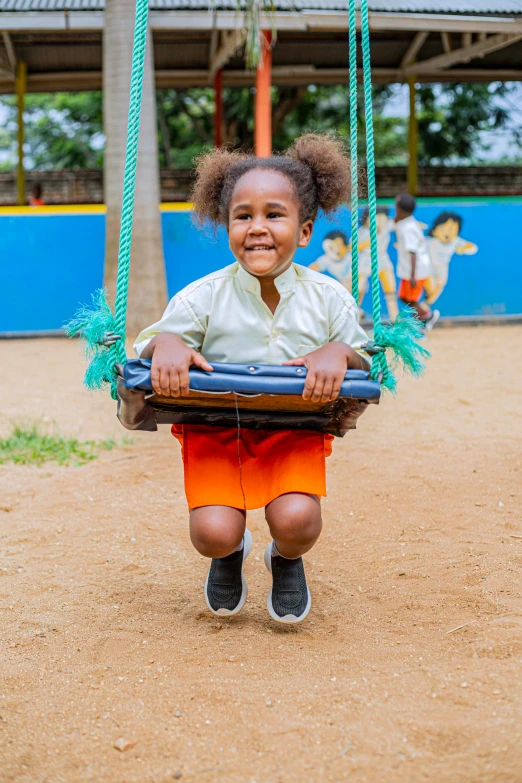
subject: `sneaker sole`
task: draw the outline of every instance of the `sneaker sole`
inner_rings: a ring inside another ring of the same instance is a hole
[[[439,320],[440,318],[440,311],[436,310],[434,310],[431,318],[429,324],[426,325],[426,331],[431,331]]]
[[[267,598],[267,609],[270,616],[276,622],[283,624],[296,624],[301,622],[306,618],[310,611],[312,604],[312,599],[310,591],[307,586],[308,599],[306,607],[303,613],[298,617],[292,614],[286,615],[283,617],[279,616],[275,611],[272,604],[272,589],[271,587]],[[272,560],[271,554],[272,544],[270,543],[265,550],[264,557],[264,562],[266,567],[270,574],[272,574],[271,562]]]
[[[225,608],[221,608],[217,610],[213,609],[209,602],[207,594],[208,580],[208,574],[205,583],[205,600],[208,608],[211,612],[213,614],[220,617],[230,617],[240,612],[246,601],[248,593],[248,586],[243,574],[242,575],[242,592],[240,600],[237,606],[232,611]],[[243,559],[243,563],[244,563],[252,548],[252,536],[250,531],[246,527],[244,536]]]

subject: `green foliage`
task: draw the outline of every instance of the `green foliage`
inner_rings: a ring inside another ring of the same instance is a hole
[[[329,87],[311,85],[304,90],[300,104],[286,116],[274,138],[274,148],[283,150],[300,134],[307,131],[335,131],[348,139],[349,133],[349,90],[342,85]],[[380,88],[374,88],[374,106],[375,152],[377,165],[396,165],[405,164],[407,159],[407,123],[404,117],[383,116],[387,98],[391,96]],[[364,110],[361,90],[358,103],[359,141],[359,155],[364,158]],[[277,106],[281,95],[277,95],[273,103]]]
[[[481,133],[503,129],[511,131],[515,143],[522,147],[522,131],[512,119],[503,101],[515,89],[515,85],[498,82],[488,84],[428,84],[419,86],[419,160],[421,164],[432,165],[473,160],[489,150],[491,146],[481,138]]]
[[[160,168],[191,168],[195,156],[213,145],[213,122],[214,104],[213,91],[209,88],[194,88],[190,90],[181,91],[172,89],[157,91],[158,139]]]
[[[484,131],[508,130],[522,149],[522,129],[517,125],[515,114],[509,111],[509,99],[516,87],[511,84],[468,84],[420,85],[419,92],[420,163],[424,165],[459,162],[478,162],[489,146],[482,136]],[[26,166],[37,171],[102,167],[104,145],[101,92],[81,92],[31,95],[26,96]],[[158,146],[160,167],[191,168],[196,155],[213,145],[214,94],[210,87],[184,90],[158,90],[157,95],[158,123]],[[306,87],[273,87],[274,149],[282,150],[304,131],[336,131],[348,139],[349,97],[347,86],[310,86]],[[404,165],[407,161],[407,118],[391,111],[392,101],[405,89],[404,85],[375,86],[373,96],[377,165]],[[225,88],[223,92],[225,123],[225,142],[236,148],[251,149],[253,145],[254,90]],[[0,169],[11,170],[16,166],[16,107],[14,97],[3,97],[0,101],[6,119],[0,130]],[[362,89],[359,102],[360,154],[364,160]],[[509,166],[513,157],[501,161]]]
[[[117,447],[126,445],[133,441],[125,439],[119,443],[111,439],[107,439],[100,441],[80,441],[74,438],[43,432],[40,426],[35,423],[18,423],[13,425],[12,431],[7,437],[0,439],[0,464],[7,462],[26,465],[30,464],[40,466],[46,462],[55,462],[61,465],[70,465],[79,466],[97,458],[102,450],[111,450]]]
[[[25,127],[25,141],[24,150],[27,168],[39,170],[56,170],[82,168],[88,169],[99,168],[103,165],[103,143],[102,92],[71,93],[35,94],[26,96],[24,117]],[[17,147],[16,136],[17,128],[16,101],[15,97],[5,97],[0,103],[7,115],[6,121],[0,135],[0,152],[4,153],[4,158],[1,168],[8,170],[16,166]]]

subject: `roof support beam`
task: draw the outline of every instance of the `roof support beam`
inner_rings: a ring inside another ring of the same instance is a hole
[[[489,37],[470,46],[458,49],[417,63],[413,66],[408,66],[405,73],[412,73],[419,74],[427,71],[440,70],[448,68],[457,63],[466,63],[473,59],[480,57],[511,45],[522,38],[522,32],[514,35],[501,34]]]
[[[449,53],[452,51],[452,47],[450,34],[446,31],[443,31],[440,33],[441,37],[443,50],[445,53]]]
[[[102,89],[102,71],[67,72],[28,73],[28,92],[41,92],[95,90]],[[348,70],[344,68],[314,68],[313,66],[289,65],[287,66],[274,66],[272,70],[272,81],[274,85],[282,86],[333,85],[346,85],[348,80]],[[476,69],[462,68],[447,70],[435,70],[415,75],[415,82],[420,83],[438,82],[442,83],[463,82],[522,81],[522,69]],[[158,89],[201,87],[206,87],[209,83],[209,69],[181,69],[177,70],[156,70],[156,84]],[[254,86],[255,72],[243,70],[223,70],[223,85],[229,87]],[[405,82],[405,73],[396,68],[373,68],[373,74],[376,85]],[[0,94],[14,94],[14,83],[11,75],[0,75]],[[362,73],[359,69],[358,76],[362,80]]]
[[[407,14],[390,12],[371,12],[370,17],[371,31],[417,31],[421,30],[437,32],[447,31],[456,33],[463,32],[514,33],[522,30],[522,20],[516,17],[509,18],[503,17],[498,17],[411,13]],[[305,20],[309,29],[328,30],[347,29],[346,13],[337,12],[308,10],[305,9],[295,16]],[[281,15],[277,14],[277,25]]]
[[[11,38],[8,32],[4,30],[2,34],[3,41],[9,65],[10,71],[14,79],[16,72],[16,66],[17,62],[15,53]]]
[[[429,35],[429,32],[418,32],[408,47],[401,61],[400,68],[403,69],[407,66],[413,63]]]
[[[238,30],[234,30],[229,33],[223,32],[221,44],[218,48],[210,64],[210,68],[209,77],[212,79],[216,72],[223,68],[226,64],[235,54],[239,48],[243,46],[246,38],[246,31],[242,29]]]
[[[370,12],[371,30],[376,31],[423,31],[465,33],[514,33],[522,30],[522,20],[519,16],[501,17],[385,12]],[[103,11],[75,11],[67,14],[57,11],[21,12],[5,12],[1,14],[1,29],[12,31],[50,31],[70,30],[103,31],[104,17]],[[238,25],[237,13],[230,11],[219,11],[211,15],[206,11],[150,11],[150,25],[152,30],[236,30]],[[347,30],[347,12],[304,9],[298,12],[281,12],[276,14],[275,22],[278,30]],[[264,28],[271,29],[272,18],[266,18],[261,21]]]
[[[219,43],[220,32],[214,28],[211,33],[211,36],[209,52],[209,69],[211,69],[212,63],[215,58],[218,49]]]

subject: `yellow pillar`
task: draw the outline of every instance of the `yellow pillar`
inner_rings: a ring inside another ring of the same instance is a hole
[[[408,78],[409,94],[409,115],[408,138],[408,150],[409,154],[407,178],[408,192],[413,195],[416,195],[418,190],[418,120],[416,110],[416,101],[417,93],[414,75]]]
[[[24,142],[24,122],[23,117],[25,97],[27,82],[27,68],[25,62],[17,62],[15,85],[17,100],[18,130],[17,128],[18,153],[17,172],[17,203],[24,206],[26,202],[25,183],[24,158],[23,150]]]

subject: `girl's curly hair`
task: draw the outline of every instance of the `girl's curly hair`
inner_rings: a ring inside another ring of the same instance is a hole
[[[200,223],[228,224],[229,207],[235,186],[241,176],[253,169],[260,168],[278,171],[285,175],[293,184],[300,209],[300,221],[315,220],[320,207],[327,215],[349,200],[350,187],[350,162],[341,141],[324,134],[304,134],[284,154],[263,158],[224,149],[215,149],[200,156],[196,163],[196,178],[192,194],[196,220]]]

